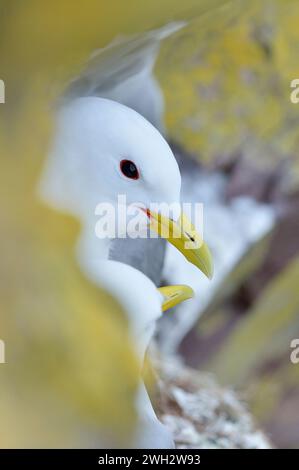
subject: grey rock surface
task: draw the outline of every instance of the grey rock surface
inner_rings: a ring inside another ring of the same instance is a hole
[[[205,449],[209,448],[222,449],[268,449],[272,447],[270,441],[258,427],[245,405],[233,390],[220,386],[212,376],[204,372],[200,372],[186,367],[176,360],[172,359],[158,363],[159,375],[157,394],[155,398],[160,419],[172,431],[177,448],[184,449]]]

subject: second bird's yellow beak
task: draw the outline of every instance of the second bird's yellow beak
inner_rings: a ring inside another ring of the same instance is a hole
[[[158,288],[158,291],[162,294],[163,298],[162,307],[162,311],[165,311],[177,305],[183,301],[187,300],[193,297],[194,293],[192,289],[188,286],[184,285],[174,285],[172,286],[166,286]]]

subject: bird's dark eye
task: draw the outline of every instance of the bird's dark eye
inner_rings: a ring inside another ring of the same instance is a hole
[[[129,160],[122,160],[120,163],[120,169],[123,174],[124,175],[128,178],[137,180],[139,177],[139,173],[135,163]]]

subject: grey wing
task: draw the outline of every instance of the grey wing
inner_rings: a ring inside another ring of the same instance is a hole
[[[142,272],[154,282],[158,287],[161,282],[162,272],[164,261],[166,244],[165,240],[160,238],[146,239],[139,238],[135,239],[126,238],[122,239],[116,239],[112,241],[108,259],[119,261],[128,264]]]
[[[163,133],[164,129],[163,120],[163,97],[159,86],[153,74],[153,69],[159,49],[161,41],[185,25],[183,22],[173,22],[159,29],[132,36],[118,38],[106,47],[93,53],[83,69],[82,73],[69,84],[62,100],[70,100],[77,97],[88,96],[98,96],[114,100],[130,107],[141,114]]]

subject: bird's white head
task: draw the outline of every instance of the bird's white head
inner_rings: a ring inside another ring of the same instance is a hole
[[[95,209],[99,203],[108,202],[114,206],[118,204],[118,195],[126,196],[126,206],[133,204],[141,204],[146,210],[147,215],[143,214],[146,224],[166,238],[180,250],[190,262],[196,265],[210,278],[212,271],[212,263],[210,253],[200,237],[184,215],[176,214],[176,217],[165,217],[161,209],[162,219],[153,211],[149,209],[151,204],[179,204],[180,198],[181,176],[176,160],[169,146],[161,134],[144,118],[133,110],[121,104],[109,100],[96,97],[77,98],[61,109],[58,115],[52,148],[47,162],[41,186],[42,192],[48,202],[79,217],[88,226],[95,221]],[[188,249],[184,248],[187,241]]]
[[[75,99],[61,110],[58,116],[55,137],[48,163],[48,173],[44,187],[52,201],[80,216],[86,216],[88,210],[93,212],[97,204],[104,201],[116,204],[118,195],[125,195],[128,204],[141,203],[147,207],[152,203],[178,203],[180,199],[181,178],[178,166],[170,147],[160,133],[144,118],[132,109],[113,101],[96,97]]]

